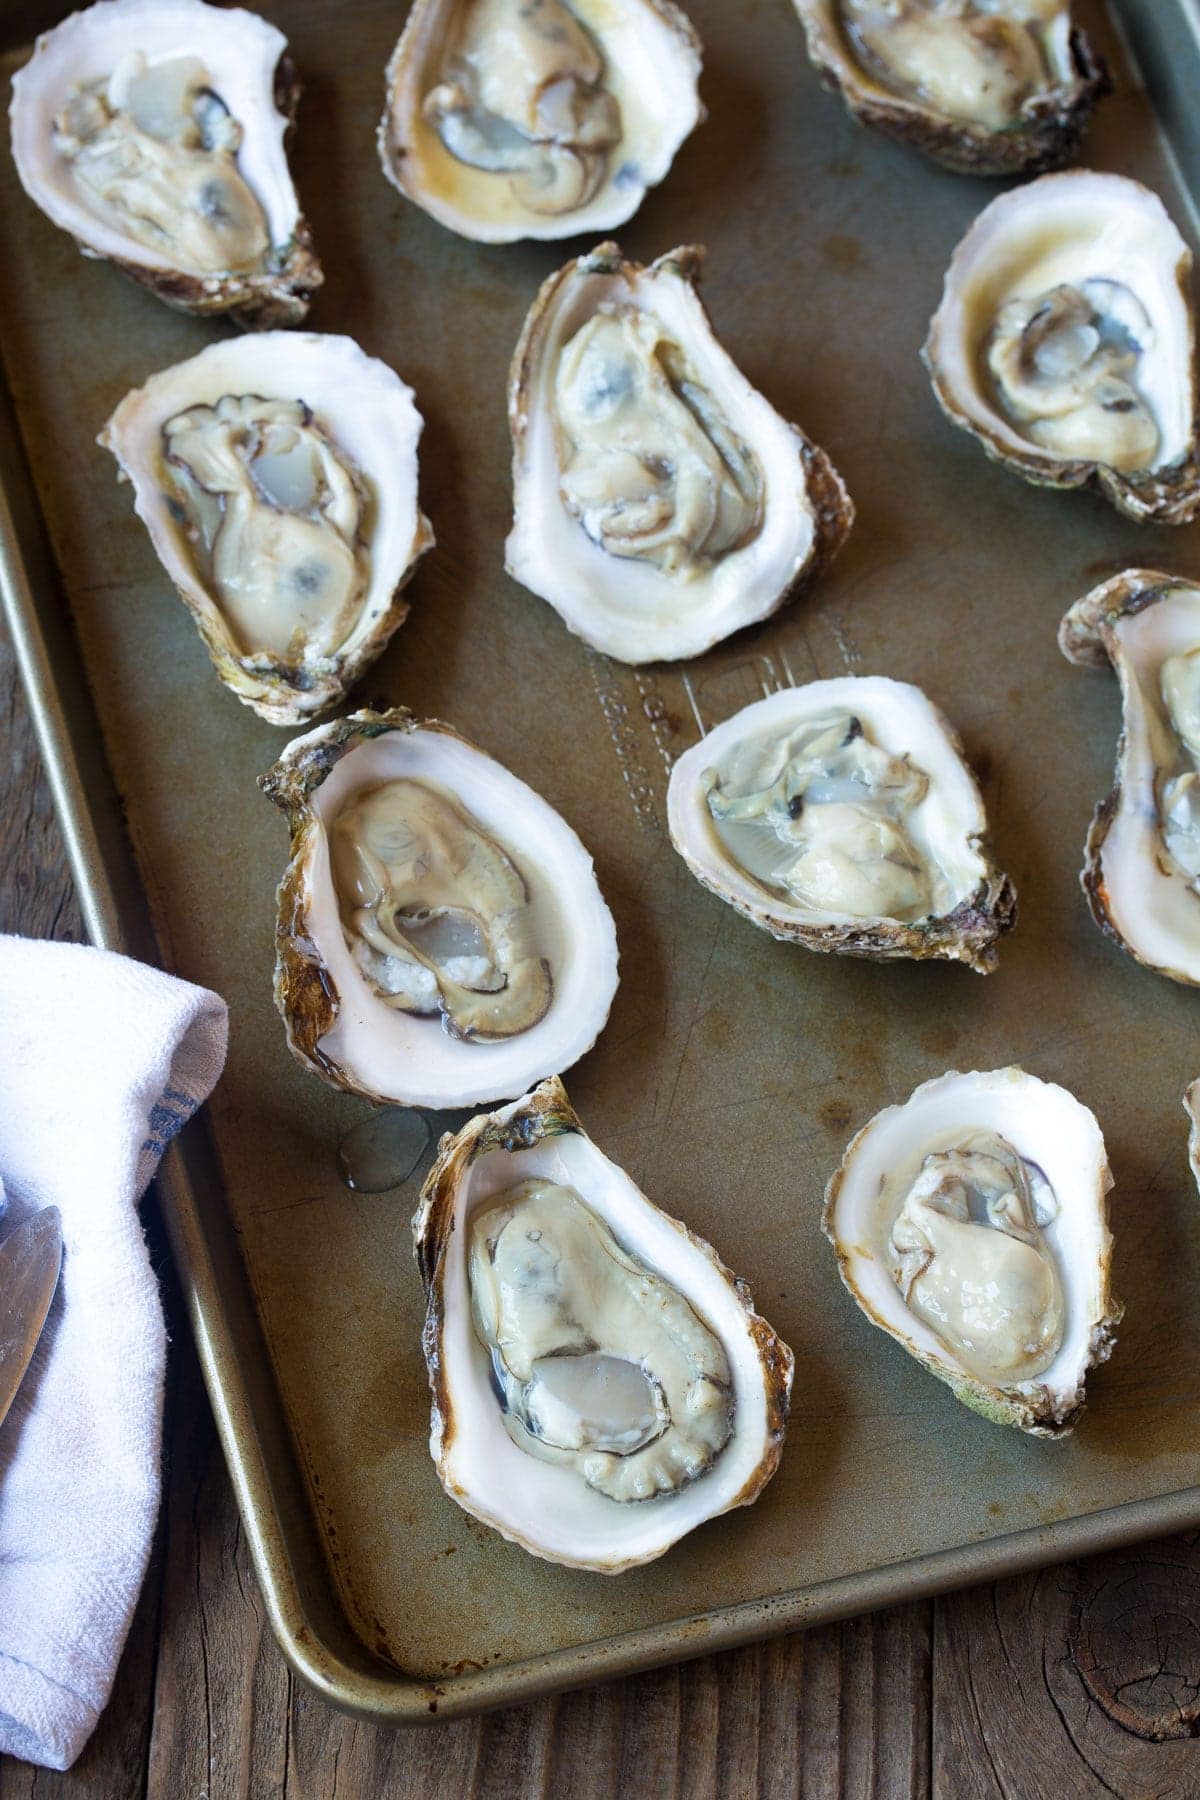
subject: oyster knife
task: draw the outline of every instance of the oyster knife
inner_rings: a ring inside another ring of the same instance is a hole
[[[38,1342],[58,1280],[62,1256],[62,1230],[59,1210],[51,1205],[30,1216],[0,1240],[0,1425],[5,1419]]]

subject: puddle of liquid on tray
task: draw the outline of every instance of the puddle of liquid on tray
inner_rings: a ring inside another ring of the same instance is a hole
[[[382,1108],[356,1123],[341,1138],[337,1147],[337,1165],[343,1181],[352,1191],[372,1194],[386,1192],[400,1186],[411,1176],[423,1157],[430,1141],[430,1125],[421,1113],[403,1108]]]

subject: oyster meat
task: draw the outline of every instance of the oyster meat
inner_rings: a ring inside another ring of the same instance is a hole
[[[357,712],[296,738],[260,785],[289,818],[292,856],[279,889],[275,997],[296,1060],[334,1086],[390,1104],[446,1108],[517,1095],[532,1083],[575,1062],[592,1044],[605,1023],[618,980],[615,931],[587,854],[568,825],[532,790],[445,725],[396,712]]]
[[[322,276],[288,171],[283,142],[294,118],[299,89],[282,34],[252,12],[205,5],[202,0],[100,0],[39,38],[33,58],[14,78],[11,117],[13,152],[22,184],[49,218],[74,236],[85,254],[110,260],[171,304],[198,313],[232,312],[244,323],[258,326],[299,322]]]
[[[1114,668],[1120,680],[1124,712],[1113,790],[1097,807],[1088,834],[1081,882],[1096,923],[1139,962],[1182,983],[1200,984],[1200,585],[1152,570],[1130,569],[1097,587],[1070,608],[1060,627],[1060,645],[1070,661],[1086,666]]]
[[[471,0],[416,0],[388,69],[386,107],[377,138],[385,175],[405,194],[451,230],[488,243],[610,230],[633,216],[647,188],[663,179],[681,143],[703,116],[697,93],[701,48],[686,17],[668,0]]]
[[[1178,525],[1200,513],[1200,475],[1196,463],[1190,252],[1157,196],[1136,182],[1117,175],[1075,171],[1043,178],[1002,196],[983,211],[954,254],[922,355],[944,413],[980,441],[988,455],[1036,484],[1071,489],[1093,483],[1128,517]]]
[[[806,33],[809,56],[828,87],[842,94],[849,109],[860,121],[919,149],[947,167],[980,175],[1006,175],[1057,168],[1073,160],[1097,101],[1112,88],[1107,69],[1082,31],[1072,27],[1070,0],[794,0]]]
[[[417,445],[422,423],[408,386],[348,338],[280,332],[224,341],[153,377],[121,402],[100,437],[133,485],[135,507],[169,576],[192,615],[222,681],[261,716],[276,724],[303,723],[337,703],[384,646],[409,609],[399,594],[433,537],[417,498]]]
[[[629,664],[692,657],[738,628],[768,616],[837,551],[851,526],[854,508],[829,458],[753,389],[716,340],[696,289],[702,251],[680,248],[646,267],[624,260],[616,244],[607,244],[570,263],[545,283],[526,320],[510,373],[509,413],[513,442],[514,523],[506,547],[506,567],[517,580],[553,605],[570,629],[596,648]]]
[[[981,797],[951,726],[917,688],[881,677],[841,677],[775,693],[727,719],[676,761],[668,788],[668,820],[673,844],[700,882],[771,935],[816,949],[880,959],[934,957],[960,961],[984,974],[996,967],[996,939],[1016,921],[1014,888],[991,859]]]
[[[1088,1369],[1110,1356],[1123,1309],[1110,1292],[1111,1243],[1106,1197],[1111,1185],[1103,1139],[1093,1114],[1064,1089],[1009,1067],[989,1073],[947,1074],[918,1088],[905,1104],[881,1111],[853,1140],[827,1188],[823,1224],[838,1257],[842,1280],[864,1313],[982,1416],[1042,1436],[1062,1436],[1072,1429],[1082,1411]]]
[[[791,1353],[754,1309],[745,1285],[726,1269],[709,1245],[659,1210],[586,1136],[558,1078],[549,1078],[527,1096],[443,1139],[414,1220],[414,1239],[429,1306],[423,1339],[433,1397],[430,1448],[444,1487],[460,1505],[538,1557],[611,1574],[654,1559],[699,1523],[757,1498],[779,1463],[794,1367]]]

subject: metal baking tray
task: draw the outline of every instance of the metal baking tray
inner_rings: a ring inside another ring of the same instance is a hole
[[[384,185],[372,146],[384,65],[402,20],[393,0],[270,3],[307,84],[293,162],[328,274],[311,323],[352,334],[414,383],[424,416],[421,491],[440,540],[411,587],[412,615],[359,692],[448,719],[545,794],[592,849],[622,944],[622,982],[607,1030],[567,1084],[589,1132],[659,1203],[711,1239],[797,1353],[793,1418],[780,1472],[757,1505],[704,1527],[651,1567],[612,1580],[540,1564],[469,1519],[441,1493],[427,1450],[428,1405],[408,1223],[420,1179],[377,1197],[347,1190],[334,1151],[367,1106],[326,1090],[292,1064],[270,999],[274,889],[286,852],[284,826],[254,784],[287,740],[221,689],[94,434],[128,386],[207,343],[222,328],[177,316],[75,248],[33,210],[0,157],[2,585],[90,933],[218,989],[232,1007],[230,1065],[209,1107],[168,1156],[159,1184],[210,1393],[275,1632],[294,1668],[337,1705],[388,1722],[452,1716],[1200,1522],[1200,1211],[1186,1161],[1182,1089],[1200,1070],[1195,993],[1145,973],[1094,930],[1076,883],[1086,823],[1110,777],[1120,714],[1115,680],[1067,666],[1054,645],[1060,613],[1087,585],[1134,560],[1200,576],[1197,533],[1133,528],[1095,498],[1036,491],[993,466],[939,415],[916,357],[952,246],[995,187],[948,173],[853,125],[807,68],[799,24],[786,0],[689,0],[706,49],[707,119],[621,240],[644,260],[683,240],[708,243],[706,294],[719,336],[752,380],[831,452],[860,509],[848,547],[812,595],[694,663],[633,672],[588,652],[501,571],[509,502],[504,372],[527,305],[569,246],[482,248],[452,237]],[[822,1187],[853,1129],[934,1073],[1015,1061],[1074,1090],[1102,1119],[1115,1175],[1116,1276],[1129,1310],[1114,1359],[1090,1379],[1091,1411],[1069,1442],[1039,1443],[973,1417],[856,1312],[817,1228]],[[1021,919],[988,980],[950,966],[857,964],[774,943],[698,887],[669,847],[663,797],[670,760],[715,721],[772,686],[850,670],[918,681],[960,727],[984,786],[997,849],[1018,883]],[[1126,42],[1099,4],[1079,6],[1120,79],[1086,144],[1090,162],[1149,180],[1187,232],[1200,171],[1188,97],[1200,83],[1195,6],[1125,0]],[[51,9],[24,5],[5,15],[12,62]],[[1131,56],[1153,71],[1163,135]]]

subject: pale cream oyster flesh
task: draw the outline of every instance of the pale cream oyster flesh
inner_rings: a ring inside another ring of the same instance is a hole
[[[1119,176],[1077,171],[1043,178],[994,201],[977,219],[955,253],[923,353],[938,400],[951,420],[976,435],[989,455],[1035,483],[1068,488],[1094,483],[1129,518],[1182,524],[1200,512],[1200,481],[1194,457],[1193,319],[1189,289],[1191,255],[1159,199],[1140,184]]]
[[[442,223],[470,238],[498,242],[610,229],[631,217],[647,188],[663,178],[679,145],[702,117],[697,90],[701,49],[685,16],[667,0],[417,0],[388,69],[388,99],[379,134],[380,155],[388,178]]]
[[[605,244],[546,281],[526,321],[510,374],[509,410],[513,441],[514,522],[505,551],[509,573],[556,608],[570,628],[599,650],[630,663],[694,656],[741,626],[766,617],[835,553],[849,529],[854,510],[830,460],[753,389],[717,342],[696,291],[701,251],[680,248],[647,267],[623,260],[617,245]]]
[[[85,253],[110,259],[172,304],[203,313],[232,311],[249,324],[293,323],[302,318],[321,275],[287,167],[283,146],[299,93],[281,33],[250,12],[207,6],[200,0],[101,0],[40,38],[32,61],[15,77],[11,113],[14,156],[23,184],[49,217],[74,235]]]
[[[948,167],[978,174],[1007,174],[1056,168],[1072,160],[1096,102],[1111,86],[1106,68],[1082,33],[1072,26],[1069,0],[796,0],[813,63],[861,121],[914,146]]]
[[[275,996],[296,1060],[334,1086],[397,1105],[455,1107],[518,1094],[548,1073],[571,1065],[590,1047],[605,1022],[617,983],[616,935],[587,854],[568,825],[530,788],[446,726],[399,711],[354,713],[294,740],[261,785],[287,816],[292,836],[291,858],[279,890]]]
[[[416,1251],[429,1305],[423,1340],[433,1398],[430,1447],[444,1487],[461,1506],[537,1556],[611,1574],[656,1558],[700,1522],[756,1499],[779,1463],[792,1379],[792,1354],[755,1310],[744,1284],[723,1266],[709,1245],[660,1210],[587,1138],[556,1077],[520,1100],[443,1138],[413,1225]]]
[[[674,763],[668,791],[668,819],[673,843],[699,881],[772,935],[817,949],[876,958],[948,958],[986,973],[996,966],[996,940],[1016,919],[1013,887],[991,859],[981,798],[950,725],[918,689],[881,677],[842,677],[776,693],[724,721]]]
[[[422,424],[410,390],[392,371],[345,338],[281,332],[221,342],[153,378],[122,401],[100,437],[133,485],[135,504],[166,570],[195,620],[220,677],[247,705],[275,724],[302,723],[336,703],[384,646],[408,610],[400,592],[433,539],[417,498],[417,444]]]
[[[1081,881],[1094,917],[1102,929],[1142,963],[1183,983],[1200,984],[1200,586],[1154,570],[1130,569],[1091,591],[1068,610],[1060,630],[1060,646],[1071,661],[1091,667],[1113,667],[1120,680],[1124,715],[1112,792],[1098,805],[1089,830]]]
[[[866,1315],[953,1389],[956,1397],[985,1417],[1046,1437],[1068,1433],[1082,1411],[1086,1372],[1110,1354],[1122,1309],[1110,1292],[1111,1243],[1105,1199],[1111,1183],[1101,1132],[1092,1113],[1065,1090],[1010,1067],[989,1073],[948,1074],[919,1087],[906,1103],[880,1112],[854,1139],[827,1190],[823,1227],[835,1247],[843,1281]]]

